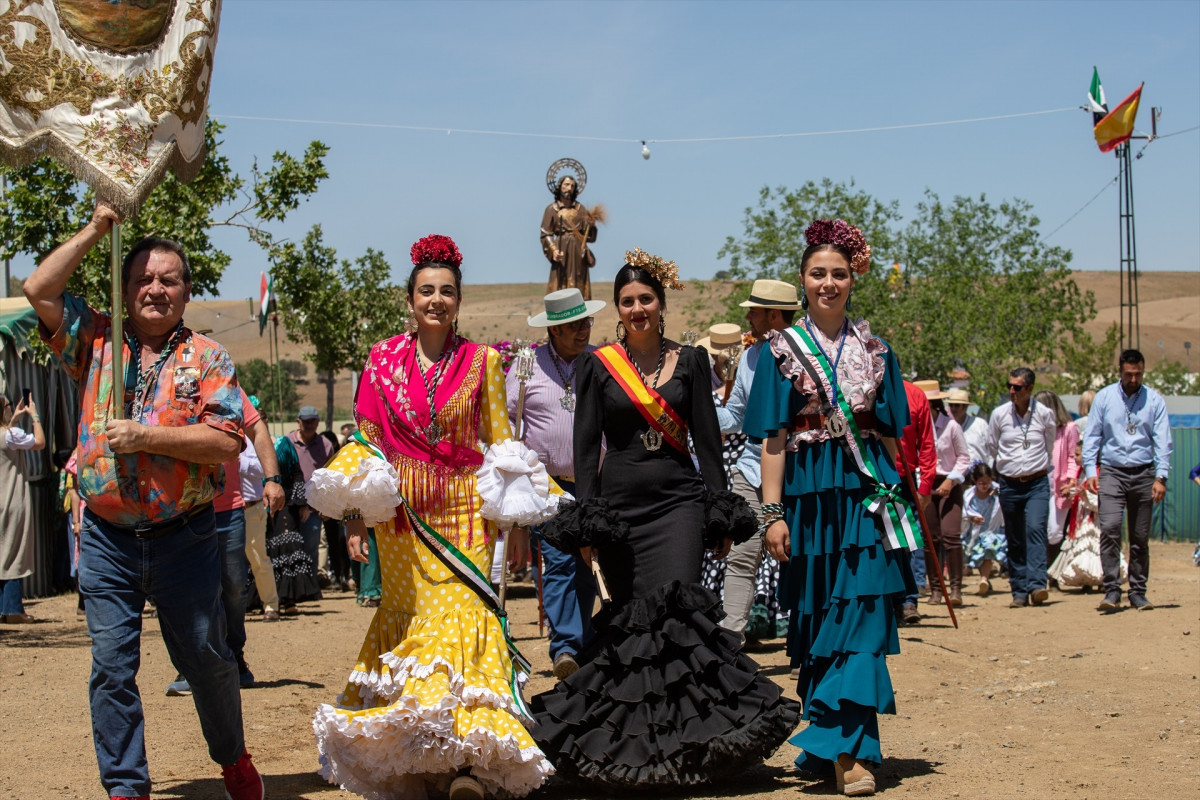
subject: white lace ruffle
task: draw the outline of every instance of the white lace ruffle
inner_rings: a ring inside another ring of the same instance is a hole
[[[482,501],[480,510],[483,517],[494,522],[503,531],[516,526],[525,527],[546,521],[557,513],[559,504],[574,499],[568,494],[551,493],[549,475],[535,452],[518,440],[510,440],[490,446],[476,475],[477,491]]]
[[[453,776],[465,766],[482,783],[489,793],[498,797],[522,797],[542,785],[555,771],[537,746],[522,748],[516,738],[477,726],[461,738],[454,734],[454,710],[459,707],[497,706],[480,700],[495,693],[466,686],[462,692],[449,694],[435,706],[424,708],[414,696],[402,696],[384,710],[357,717],[327,704],[319,706],[313,720],[321,765],[319,773],[328,781],[372,800],[389,800],[394,797],[425,798],[430,786],[444,792]],[[392,659],[402,668],[411,660],[410,674],[429,673],[447,663],[417,665],[414,659]],[[451,673],[451,685],[462,687],[463,679]],[[398,686],[404,681],[397,676]]]
[[[329,468],[316,469],[305,487],[308,505],[327,517],[340,519],[347,509],[357,508],[368,526],[379,524],[394,518],[402,499],[398,491],[399,477],[392,465],[377,457],[372,456],[362,459],[356,472],[348,474]]]

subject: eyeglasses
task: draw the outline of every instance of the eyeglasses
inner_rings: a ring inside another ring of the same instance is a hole
[[[1026,388],[1023,384],[1013,383],[1007,383],[1007,388],[1011,391],[1020,391]]]

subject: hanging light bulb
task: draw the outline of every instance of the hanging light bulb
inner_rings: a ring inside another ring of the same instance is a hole
[[[648,147],[645,140],[642,140],[642,145],[641,154],[644,160],[649,160],[651,155],[650,149]]]

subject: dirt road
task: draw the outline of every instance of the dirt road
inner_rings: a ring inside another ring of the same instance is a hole
[[[929,609],[922,625],[901,629],[902,654],[890,661],[899,715],[880,718],[886,763],[876,775],[884,795],[929,798],[1199,798],[1200,789],[1200,570],[1191,564],[1191,544],[1152,544],[1151,596],[1157,610],[1098,615],[1096,595],[1056,591],[1043,607],[1009,610],[1003,590],[985,599],[970,597],[959,615],[960,630],[951,628],[945,609]],[[47,621],[32,626],[0,626],[0,797],[27,800],[103,799],[91,739],[87,695],[90,655],[85,625],[75,619],[72,596],[31,603],[28,611]],[[242,693],[248,746],[264,774],[270,799],[337,800],[354,796],[323,783],[315,774],[316,756],[310,721],[314,706],[338,696],[371,613],[356,606],[350,594],[336,594],[304,607],[302,616],[270,625],[250,618],[247,657],[259,683]],[[163,696],[173,674],[154,619],[145,625],[141,674],[154,795],[158,800],[218,800],[224,796],[217,768],[208,760],[190,699]],[[832,784],[803,781],[789,768],[796,749],[786,744],[770,761],[735,783],[684,796],[757,800],[834,794]],[[520,597],[513,610],[514,630],[537,670],[528,693],[547,689],[552,681],[544,641],[538,641],[534,601]],[[781,646],[754,655],[772,678],[787,686],[789,670]],[[551,786],[535,798],[599,798],[605,795]]]

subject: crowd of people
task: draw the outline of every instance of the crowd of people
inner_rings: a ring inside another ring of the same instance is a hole
[[[465,260],[451,239],[433,234],[414,243],[407,287],[410,328],[372,346],[355,398],[355,425],[321,434],[316,409],[301,407],[295,432],[272,438],[224,347],[183,324],[191,283],[187,255],[176,242],[148,237],[124,257],[126,396],[113,397],[111,320],[65,290],[71,274],[120,215],[102,202],[85,228],[45,258],[24,286],[44,338],[79,385],[82,413],[67,493],[80,604],[93,644],[89,696],[101,782],[111,798],[148,799],[150,787],[137,673],[142,614],[155,613],[177,675],[167,694],[192,696],[205,740],[231,800],[263,800],[265,787],[245,745],[239,688],[255,681],[244,655],[248,606],[274,622],[330,589],[353,591],[372,614],[358,654],[348,653],[346,687],[312,716],[321,776],[366,798],[447,795],[454,800],[527,795],[554,776],[608,792],[678,789],[730,779],[791,742],[798,770],[831,781],[846,796],[874,795],[883,752],[877,715],[897,713],[886,657],[899,653],[898,626],[921,623],[920,601],[961,607],[968,575],[982,598],[1007,574],[1011,609],[1044,604],[1052,587],[1102,588],[1101,612],[1119,609],[1127,571],[1129,606],[1147,611],[1149,512],[1165,491],[1171,448],[1164,400],[1141,382],[1145,359],[1135,350],[1120,354],[1121,381],[1081,401],[1081,423],[1022,366],[1009,372],[1009,399],[985,418],[971,416],[968,390],[904,378],[903,357],[851,311],[855,282],[870,268],[871,250],[860,231],[843,220],[815,220],[809,228],[796,282],[756,280],[743,307],[748,328],[718,322],[698,341],[675,342],[665,335],[670,293],[682,287],[674,263],[634,248],[614,277],[615,342],[592,344],[594,315],[607,305],[574,285],[550,291],[528,325],[547,340],[504,371],[498,352],[458,334]],[[504,600],[490,576],[534,562],[556,685],[527,702],[521,690],[531,668],[510,635]],[[14,458],[45,443],[34,403],[0,398],[0,491],[19,509],[22,487]],[[18,591],[32,554],[5,537],[0,579],[3,624],[28,622]],[[784,637],[799,701],[789,700],[749,655],[764,638]],[[1121,554],[1121,523],[1129,519],[1129,566]],[[584,236],[575,260],[592,258]],[[572,184],[555,201],[570,207]]]

